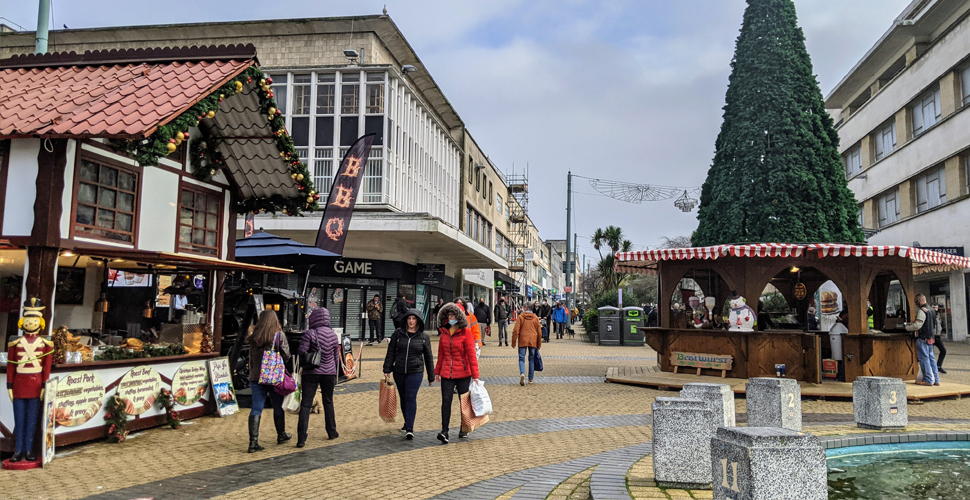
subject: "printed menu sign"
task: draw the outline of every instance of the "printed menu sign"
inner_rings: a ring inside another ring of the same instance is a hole
[[[205,393],[209,385],[208,369],[203,361],[192,361],[182,365],[172,379],[172,385],[173,399],[176,404],[183,406],[189,406],[196,403]]]
[[[210,379],[213,393],[217,406],[220,417],[225,417],[236,413],[239,409],[234,390],[229,362],[227,357],[213,359],[208,361]]]
[[[52,376],[45,384],[45,388],[43,402],[43,418],[41,421],[44,430],[43,433],[42,466],[46,466],[53,459],[55,452],[55,421],[58,379]]]
[[[125,401],[125,410],[130,415],[139,415],[151,409],[161,388],[161,379],[158,373],[148,365],[132,368],[121,380],[118,387],[117,395]]]
[[[59,378],[55,414],[55,420],[57,425],[70,427],[82,425],[96,415],[101,409],[105,394],[105,387],[100,377],[94,371],[79,371],[66,374]]]

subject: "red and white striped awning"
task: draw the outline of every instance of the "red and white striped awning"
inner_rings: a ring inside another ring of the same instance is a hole
[[[883,257],[896,256],[908,258],[913,262],[915,273],[938,272],[970,268],[970,258],[952,255],[924,249],[901,246],[881,246],[820,243],[814,244],[763,243],[740,245],[725,245],[626,252],[618,252],[615,257],[615,268],[618,272],[639,273],[654,273],[657,262],[671,260],[712,260],[722,257],[782,258],[801,257],[806,251],[817,251],[819,258],[834,257]]]

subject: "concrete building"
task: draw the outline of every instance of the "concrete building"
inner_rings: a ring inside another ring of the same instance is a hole
[[[255,43],[262,69],[273,76],[272,88],[301,157],[310,167],[316,189],[324,202],[340,158],[358,136],[374,131],[378,136],[365,171],[342,260],[315,268],[307,281],[318,302],[328,304],[336,324],[356,339],[363,331],[362,306],[376,293],[390,306],[398,292],[403,292],[411,304],[427,309],[439,298],[451,300],[466,269],[488,270],[482,282],[495,283],[491,270],[507,268],[507,240],[498,248],[494,229],[503,215],[497,211],[502,202],[494,196],[507,192],[497,171],[474,144],[458,114],[388,15],[332,18],[152,26],[52,31],[57,51],[80,51],[128,48]],[[257,215],[254,227],[307,244],[313,244],[320,224],[320,212],[304,217]],[[33,52],[34,33],[1,33],[0,57]],[[482,214],[489,230],[470,237],[465,219],[468,206]],[[443,267],[444,277],[434,283],[417,282],[417,269],[421,263]],[[389,333],[394,328],[388,319],[384,329]],[[466,145],[473,153],[466,160]],[[461,182],[471,172],[471,182]]]
[[[970,199],[967,180],[970,162],[970,3],[963,0],[915,0],[904,10],[889,29],[830,93],[825,104],[836,119],[849,184],[860,204],[859,217],[872,245],[917,245],[962,255],[970,243]],[[943,332],[952,340],[966,340],[968,329],[968,278],[962,271],[924,273],[916,276],[916,292],[926,294],[931,303],[941,305]]]

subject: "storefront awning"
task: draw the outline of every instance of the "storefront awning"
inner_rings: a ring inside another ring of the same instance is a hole
[[[172,269],[202,271],[248,271],[278,273],[291,273],[293,270],[274,267],[223,260],[211,257],[164,252],[153,252],[121,249],[87,248],[77,248],[72,251],[78,255],[109,260],[112,268],[123,269],[127,267],[136,268],[140,265],[144,266],[151,265],[158,269]]]
[[[840,257],[902,257],[912,260],[914,273],[939,272],[970,268],[970,258],[952,255],[920,248],[901,246],[881,246],[820,243],[812,244],[762,243],[742,245],[724,245],[625,252],[616,253],[615,269],[620,272],[647,274],[656,273],[657,262],[672,260],[712,260],[723,257],[774,258],[797,258],[809,252],[817,253],[818,258]]]

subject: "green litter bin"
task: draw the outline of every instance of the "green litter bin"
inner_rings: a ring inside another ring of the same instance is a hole
[[[641,346],[645,345],[645,334],[640,328],[645,326],[646,315],[643,308],[639,307],[624,307],[621,312],[622,332],[622,345],[633,346]]]

